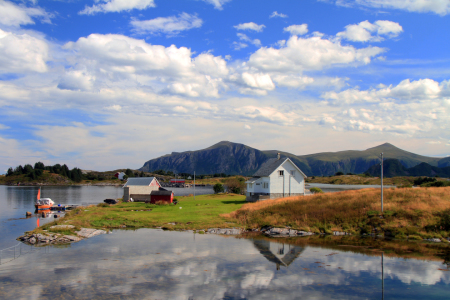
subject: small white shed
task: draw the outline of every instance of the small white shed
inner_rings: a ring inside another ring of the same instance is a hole
[[[258,171],[254,173],[253,177],[246,182],[247,186],[246,199],[248,201],[256,201],[279,198],[283,197],[301,195],[305,195],[305,180],[307,177],[289,158],[281,158],[278,153],[278,157],[267,160]]]

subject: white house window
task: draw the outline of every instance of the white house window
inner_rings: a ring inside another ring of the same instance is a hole
[[[253,188],[253,183],[250,183],[249,186],[249,188]]]
[[[295,170],[291,170],[291,175],[294,176],[295,176]]]
[[[268,185],[270,185],[266,182],[263,183],[263,188],[268,188]]]
[[[284,176],[284,170],[279,170],[278,173],[279,171],[279,176]]]

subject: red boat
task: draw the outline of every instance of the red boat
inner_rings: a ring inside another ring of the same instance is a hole
[[[39,189],[37,196],[37,201],[36,199],[35,206],[36,210],[49,210],[54,204],[54,202],[49,198],[40,198],[41,193],[41,189]]]

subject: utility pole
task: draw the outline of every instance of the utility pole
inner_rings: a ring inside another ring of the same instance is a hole
[[[381,153],[381,212],[383,215],[383,153]]]

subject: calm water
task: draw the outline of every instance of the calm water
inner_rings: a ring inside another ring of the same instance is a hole
[[[450,275],[442,261],[433,261],[384,257],[382,274],[382,260],[380,255],[366,255],[354,252],[308,246],[301,247],[262,239],[249,239],[183,232],[166,232],[154,229],[118,230],[67,246],[36,248],[24,245],[18,250],[17,257],[0,265],[0,299],[303,299],[307,298],[324,299],[383,299],[429,299],[450,299]],[[16,217],[21,218],[32,205],[37,189],[33,188],[0,187],[2,208],[0,212],[1,228],[0,242],[6,247],[16,244],[15,237],[34,227],[36,219],[9,220]],[[43,195],[62,203],[100,202],[105,198],[121,197],[122,189],[113,187],[82,187],[50,188],[44,187]]]

